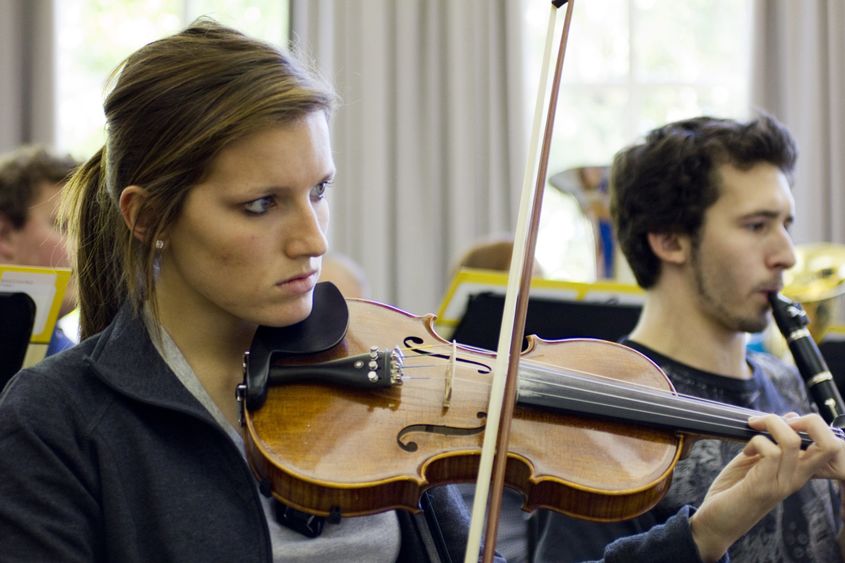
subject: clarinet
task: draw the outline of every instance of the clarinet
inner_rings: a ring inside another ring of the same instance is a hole
[[[769,299],[776,324],[787,342],[800,374],[804,380],[811,396],[818,408],[822,417],[832,426],[838,428],[845,428],[845,405],[831,373],[807,327],[809,320],[806,313],[798,302],[793,301],[778,293],[769,293]]]

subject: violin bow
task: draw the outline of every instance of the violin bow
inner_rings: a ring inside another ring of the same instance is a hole
[[[503,490],[510,430],[518,384],[518,371],[525,325],[536,244],[557,102],[574,0],[552,0],[537,99],[523,183],[504,307],[487,415],[486,429],[497,428],[497,433],[485,431],[472,510],[472,517],[464,563],[477,562],[482,534],[482,522],[489,499],[486,522],[486,539],[483,557],[483,563],[489,563],[493,560]],[[545,123],[541,153],[538,160],[536,156],[547,85],[549,61],[552,50],[558,10],[564,4],[568,4],[556,62]],[[533,192],[531,186],[535,168],[537,172]]]

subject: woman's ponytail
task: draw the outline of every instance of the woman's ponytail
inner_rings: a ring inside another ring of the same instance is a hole
[[[105,183],[105,149],[100,149],[95,155],[76,170],[63,190],[62,218],[69,230],[69,238],[74,256],[75,271],[77,278],[80,309],[80,332],[82,339],[101,331],[109,324],[128,294],[120,248],[126,244],[129,234],[118,208]]]

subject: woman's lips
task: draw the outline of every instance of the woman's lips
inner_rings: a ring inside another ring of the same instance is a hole
[[[312,271],[312,272],[289,278],[276,284],[279,287],[294,293],[306,293],[312,290],[316,284],[317,276],[317,271]]]

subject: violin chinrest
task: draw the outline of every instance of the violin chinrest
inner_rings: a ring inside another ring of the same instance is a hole
[[[274,355],[298,355],[318,353],[332,348],[342,341],[346,334],[349,324],[349,312],[345,299],[337,288],[330,282],[321,282],[315,286],[313,296],[313,305],[311,313],[306,319],[293,325],[282,327],[259,326],[244,361],[246,392],[246,407],[250,410],[258,409],[264,403],[270,365]]]

